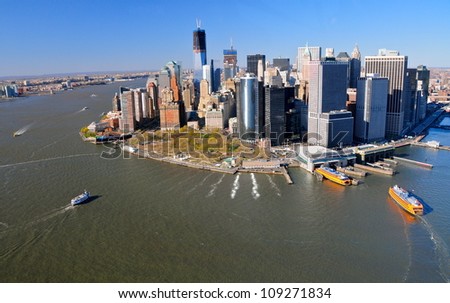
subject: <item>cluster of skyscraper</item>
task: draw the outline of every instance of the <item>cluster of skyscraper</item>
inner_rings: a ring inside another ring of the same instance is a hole
[[[12,85],[0,85],[0,98],[7,98],[18,97],[19,95],[18,86],[14,84]]]
[[[335,56],[333,48],[327,48],[323,57],[321,47],[299,46],[297,60],[292,69],[288,58],[275,58],[271,65],[263,54],[247,55],[247,71],[239,70],[237,63],[237,51],[232,47],[223,51],[223,69],[214,68],[214,59],[207,65],[206,46],[206,33],[198,23],[193,35],[194,70],[182,73],[180,65],[172,61],[166,64],[157,75],[149,78],[145,89],[121,89],[120,94],[115,97],[115,108],[122,110],[120,128],[130,132],[148,119],[159,117],[161,129],[165,130],[183,127],[217,129],[228,128],[233,133],[238,133],[241,139],[248,140],[269,139],[273,145],[281,144],[287,140],[306,140],[310,143],[330,147],[349,145],[355,142],[373,142],[402,136],[425,117],[428,92],[429,71],[423,65],[415,69],[407,68],[407,56],[401,56],[398,51],[380,50],[377,56],[365,56],[365,72],[361,74],[361,55],[356,45],[350,57],[345,51]]]

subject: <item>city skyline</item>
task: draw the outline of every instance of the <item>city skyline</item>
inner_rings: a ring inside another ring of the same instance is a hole
[[[296,62],[297,49],[307,44],[334,48],[336,53],[343,52],[351,53],[356,43],[360,48],[363,64],[365,56],[375,55],[380,48],[395,49],[409,58],[409,66],[449,67],[450,59],[444,55],[450,52],[450,42],[439,38],[439,31],[448,28],[450,24],[446,15],[450,7],[450,3],[444,0],[434,1],[432,5],[427,5],[415,0],[407,2],[401,1],[379,1],[374,4],[363,1],[345,1],[337,3],[330,1],[311,2],[305,1],[260,1],[256,3],[231,0],[226,3],[198,0],[195,5],[181,3],[172,6],[170,2],[154,1],[81,1],[57,3],[53,1],[13,1],[7,0],[2,2],[2,9],[12,13],[4,14],[0,21],[0,32],[4,38],[0,52],[3,59],[0,65],[0,77],[86,72],[156,70],[172,59],[181,63],[182,68],[193,68],[192,31],[196,29],[196,19],[201,20],[201,28],[206,31],[208,59],[221,60],[224,49],[229,49],[231,37],[234,48],[238,49],[238,65],[245,67],[247,54],[264,54],[269,62],[278,57],[289,58],[291,63]]]

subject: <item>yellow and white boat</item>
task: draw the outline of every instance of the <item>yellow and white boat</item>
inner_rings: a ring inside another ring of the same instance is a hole
[[[318,173],[327,179],[341,185],[348,186],[352,184],[352,182],[350,178],[345,174],[328,167],[320,167],[314,171]]]
[[[404,209],[404,210],[413,215],[423,215],[423,207],[422,203],[419,202],[417,198],[413,196],[406,190],[402,188],[397,185],[395,185],[389,188],[389,194],[398,205]]]

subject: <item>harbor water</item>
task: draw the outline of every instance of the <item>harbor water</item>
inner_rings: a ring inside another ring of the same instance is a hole
[[[298,168],[289,169],[294,184],[288,185],[283,176],[254,174],[229,175],[192,169],[131,156],[106,159],[99,156],[108,148],[83,142],[78,135],[80,128],[98,119],[101,113],[111,109],[112,97],[121,85],[144,86],[145,80],[80,88],[52,95],[27,97],[0,103],[0,282],[448,282],[450,277],[450,186],[450,152],[419,147],[406,147],[395,151],[400,156],[433,164],[433,170],[401,163],[395,176],[370,175],[358,186],[345,187],[326,181],[320,182],[312,175]],[[395,184],[410,189],[426,204],[426,215],[415,219],[398,207],[388,195],[388,188]],[[89,203],[73,207],[69,201],[85,189],[93,196]],[[442,130],[430,130],[430,136],[444,144],[450,141],[450,132]],[[13,133],[21,128],[23,134],[13,138]]]

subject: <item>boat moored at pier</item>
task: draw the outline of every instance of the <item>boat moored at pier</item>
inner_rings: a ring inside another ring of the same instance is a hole
[[[320,167],[315,170],[315,172],[321,175],[327,179],[341,185],[348,186],[352,184],[352,180],[345,174],[337,171],[329,167]]]

